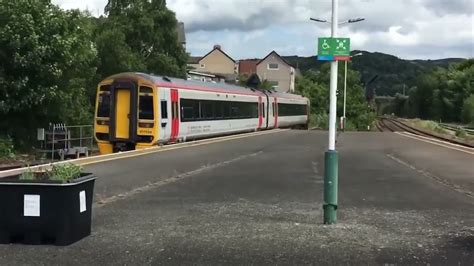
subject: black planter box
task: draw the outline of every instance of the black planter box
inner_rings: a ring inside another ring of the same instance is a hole
[[[20,181],[7,177],[0,180],[0,244],[16,243],[31,244],[50,244],[63,246],[71,244],[91,234],[91,223],[92,205],[95,177],[91,174],[82,174],[80,178],[75,179],[67,183],[30,181]]]

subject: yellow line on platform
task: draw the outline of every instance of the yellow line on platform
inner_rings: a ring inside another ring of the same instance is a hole
[[[454,150],[460,151],[469,154],[474,155],[474,154],[474,149],[472,149],[468,147],[463,147],[459,145],[455,144],[451,144],[451,143],[434,139],[426,137],[416,135],[411,133],[405,132],[393,132],[399,135],[428,143],[443,147]],[[458,148],[458,147],[462,147],[463,148]],[[472,150],[473,150],[473,151],[469,151]]]
[[[53,163],[53,164],[72,163],[83,166],[116,160],[129,158],[167,151],[175,150],[184,148],[193,147],[204,145],[239,139],[282,132],[287,131],[291,129],[274,129],[270,130],[254,132],[213,138],[174,144],[170,145],[152,147],[147,149],[122,152],[104,155],[101,155],[84,158],[62,161]],[[20,174],[29,168],[29,167],[24,167],[15,169],[0,171],[0,177],[3,177],[13,175]],[[42,164],[30,167],[30,169],[33,170],[47,167],[52,164]]]
[[[98,160],[83,162],[85,163],[77,163],[80,165],[87,165],[105,162],[114,160],[130,158],[140,156],[161,152],[175,150],[184,148],[193,147],[210,144],[233,140],[256,136],[271,134],[281,132],[287,131],[290,129],[279,129],[277,130],[273,130],[263,131],[237,135],[221,137],[212,139],[201,140],[192,142],[187,142],[160,147],[155,147],[147,149],[142,150],[142,152],[134,153],[112,158],[106,158],[102,159],[99,155],[97,158]]]

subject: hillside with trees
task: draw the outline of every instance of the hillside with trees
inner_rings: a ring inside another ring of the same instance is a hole
[[[446,68],[450,64],[464,61],[466,59],[455,58],[451,58],[436,60],[404,60],[392,55],[381,53],[356,50],[351,52],[351,54],[361,53],[364,55],[355,57],[351,61],[353,66],[361,75],[361,80],[366,83],[376,75],[379,76],[372,85],[375,89],[376,95],[383,96],[393,96],[399,93],[403,94],[403,91],[408,92],[408,89],[416,85],[417,80],[420,76],[433,70],[438,67]],[[285,56],[284,58],[303,73],[309,70],[318,71],[325,61],[318,61],[315,56],[309,57]]]
[[[391,104],[386,106],[386,110],[380,110],[381,113],[393,113],[399,116],[403,117],[427,119],[445,122],[451,122],[469,124],[474,125],[474,59],[470,59],[462,62],[453,64],[446,68],[437,68],[419,77],[415,86],[410,89],[407,96],[400,95],[396,95]]]

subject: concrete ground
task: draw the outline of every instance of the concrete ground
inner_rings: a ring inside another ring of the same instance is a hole
[[[189,264],[315,264],[322,265],[345,264],[361,264],[378,265],[387,264],[474,265],[474,185],[474,154],[439,146],[392,133],[345,133],[340,135],[337,143],[340,156],[340,191],[339,219],[337,225],[322,225],[323,159],[327,141],[326,132],[308,131],[286,131],[162,152],[86,166],[101,178],[97,181],[92,235],[68,247],[11,245],[0,245],[0,265],[41,264],[45,265]]]

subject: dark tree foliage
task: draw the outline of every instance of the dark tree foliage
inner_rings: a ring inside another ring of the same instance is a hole
[[[166,1],[162,0],[109,0],[105,8],[107,18],[99,26],[96,38],[100,61],[98,73],[103,77],[119,72],[128,71],[137,71],[179,77],[185,77],[187,55],[177,40],[177,21],[174,13],[166,7]]]
[[[165,0],[109,0],[105,10],[106,16],[95,18],[86,13],[75,10],[66,11],[52,4],[50,0],[34,1],[19,0],[15,1],[0,1],[0,140],[12,138],[16,146],[28,148],[34,143],[36,128],[47,127],[49,123],[65,123],[70,125],[91,124],[97,82],[109,75],[125,71],[141,71],[156,74],[185,77],[187,55],[177,40],[177,22],[174,13],[167,8]]]
[[[393,106],[398,106],[395,113],[400,116],[411,117],[447,122],[462,122],[467,124],[474,123],[474,59],[470,59],[459,63],[450,65],[448,68],[438,68],[429,73],[421,76],[414,87],[409,90],[408,97],[395,97]]]
[[[89,104],[87,97],[87,88],[93,85],[89,82],[95,74],[96,51],[91,36],[91,24],[87,14],[76,11],[64,11],[47,1],[0,1],[0,135],[11,135],[18,146],[32,142],[36,128],[45,126],[48,122],[89,123],[91,118]]]

